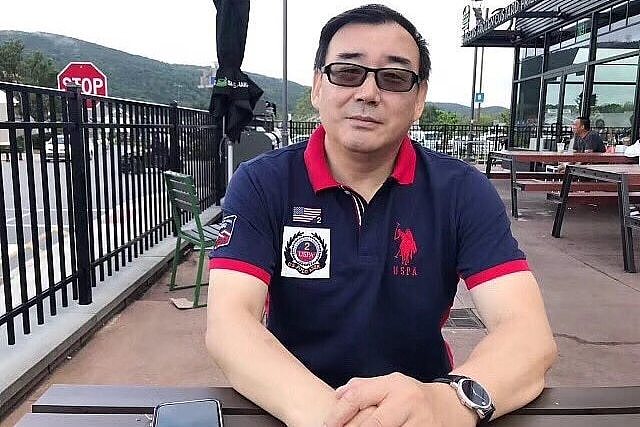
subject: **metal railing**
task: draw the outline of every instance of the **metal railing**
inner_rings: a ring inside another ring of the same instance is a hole
[[[482,162],[486,160],[488,152],[505,148],[508,137],[509,130],[508,126],[445,125],[413,125],[410,129],[409,133],[412,139],[425,147],[438,152],[443,152],[456,157],[472,161]],[[294,143],[299,142],[304,142],[317,127],[320,122],[299,122],[289,121],[290,141]]]
[[[216,188],[216,175],[221,161],[214,137],[215,126],[209,113],[205,111],[112,98],[82,95],[78,87],[68,92],[0,82],[0,89],[5,93],[7,120],[0,122],[0,136],[8,133],[8,143],[0,145],[4,152],[0,164],[0,216],[7,220],[0,221],[1,285],[0,327],[5,326],[8,343],[13,345],[16,339],[15,322],[20,317],[23,334],[29,334],[34,320],[39,325],[75,300],[80,304],[91,304],[93,286],[111,276],[172,233],[169,202],[161,172],[170,169],[193,175],[203,210],[220,201]]]
[[[486,161],[488,152],[504,149],[549,150],[556,150],[557,141],[567,144],[573,136],[571,126],[546,125],[539,129],[535,126],[515,126],[510,140],[510,127],[503,125],[444,125],[413,125],[410,129],[409,134],[413,140],[432,150],[445,153],[464,160],[482,163]],[[624,144],[630,145],[631,128],[612,127],[592,128],[599,133],[606,145]],[[290,121],[289,125],[290,133],[290,143],[304,142],[320,123],[318,122],[300,122]]]

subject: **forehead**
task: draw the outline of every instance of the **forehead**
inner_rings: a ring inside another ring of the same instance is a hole
[[[362,63],[366,65],[383,65],[395,62],[394,58],[403,58],[416,68],[419,64],[419,53],[417,44],[411,35],[401,26],[396,22],[380,24],[348,24],[339,29],[329,43],[327,54],[326,63],[349,58],[353,58],[352,62]]]

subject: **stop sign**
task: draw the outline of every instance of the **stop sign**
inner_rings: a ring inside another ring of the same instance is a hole
[[[58,84],[58,88],[62,90],[67,90],[68,85],[75,84],[81,87],[82,93],[92,95],[107,96],[107,76],[91,62],[71,62],[58,74],[57,78]]]

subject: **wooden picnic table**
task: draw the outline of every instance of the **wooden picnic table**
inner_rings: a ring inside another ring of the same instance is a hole
[[[230,388],[220,387],[175,387],[68,385],[52,385],[32,406],[32,412],[20,420],[18,427],[64,427],[96,426],[148,427],[154,407],[161,403],[196,399],[217,398],[222,404],[225,427],[282,426],[280,422]],[[640,387],[588,387],[584,388],[548,388],[536,399],[528,405],[491,423],[498,427],[536,427],[540,426],[569,427],[590,427],[600,426],[619,427],[640,424]]]
[[[559,238],[571,187],[575,177],[582,177],[605,182],[616,183],[617,187],[619,216],[621,232],[624,267],[625,271],[636,273],[633,242],[633,228],[640,229],[640,218],[632,217],[630,213],[630,187],[640,185],[640,165],[572,165],[567,167],[556,211],[552,232],[553,237]]]
[[[486,168],[486,177],[491,178],[493,162],[504,162],[509,163],[511,196],[512,214],[513,218],[518,218],[518,189],[517,182],[520,172],[516,171],[516,163],[530,163],[528,175],[535,172],[535,166],[537,163],[545,165],[556,164],[561,162],[591,164],[623,164],[638,163],[637,158],[624,156],[622,153],[591,153],[542,151],[520,150],[504,150],[500,151],[491,151],[487,157]],[[558,175],[554,173],[536,172],[541,179],[557,179]]]

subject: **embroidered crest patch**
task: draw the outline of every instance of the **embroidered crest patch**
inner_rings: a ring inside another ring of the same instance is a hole
[[[216,241],[214,246],[214,250],[229,244],[232,236],[234,227],[237,217],[236,215],[229,215],[231,216],[226,216],[222,219],[221,224],[223,226]]]
[[[283,234],[282,261],[282,277],[310,278],[330,278],[330,229],[295,227],[285,226]]]

